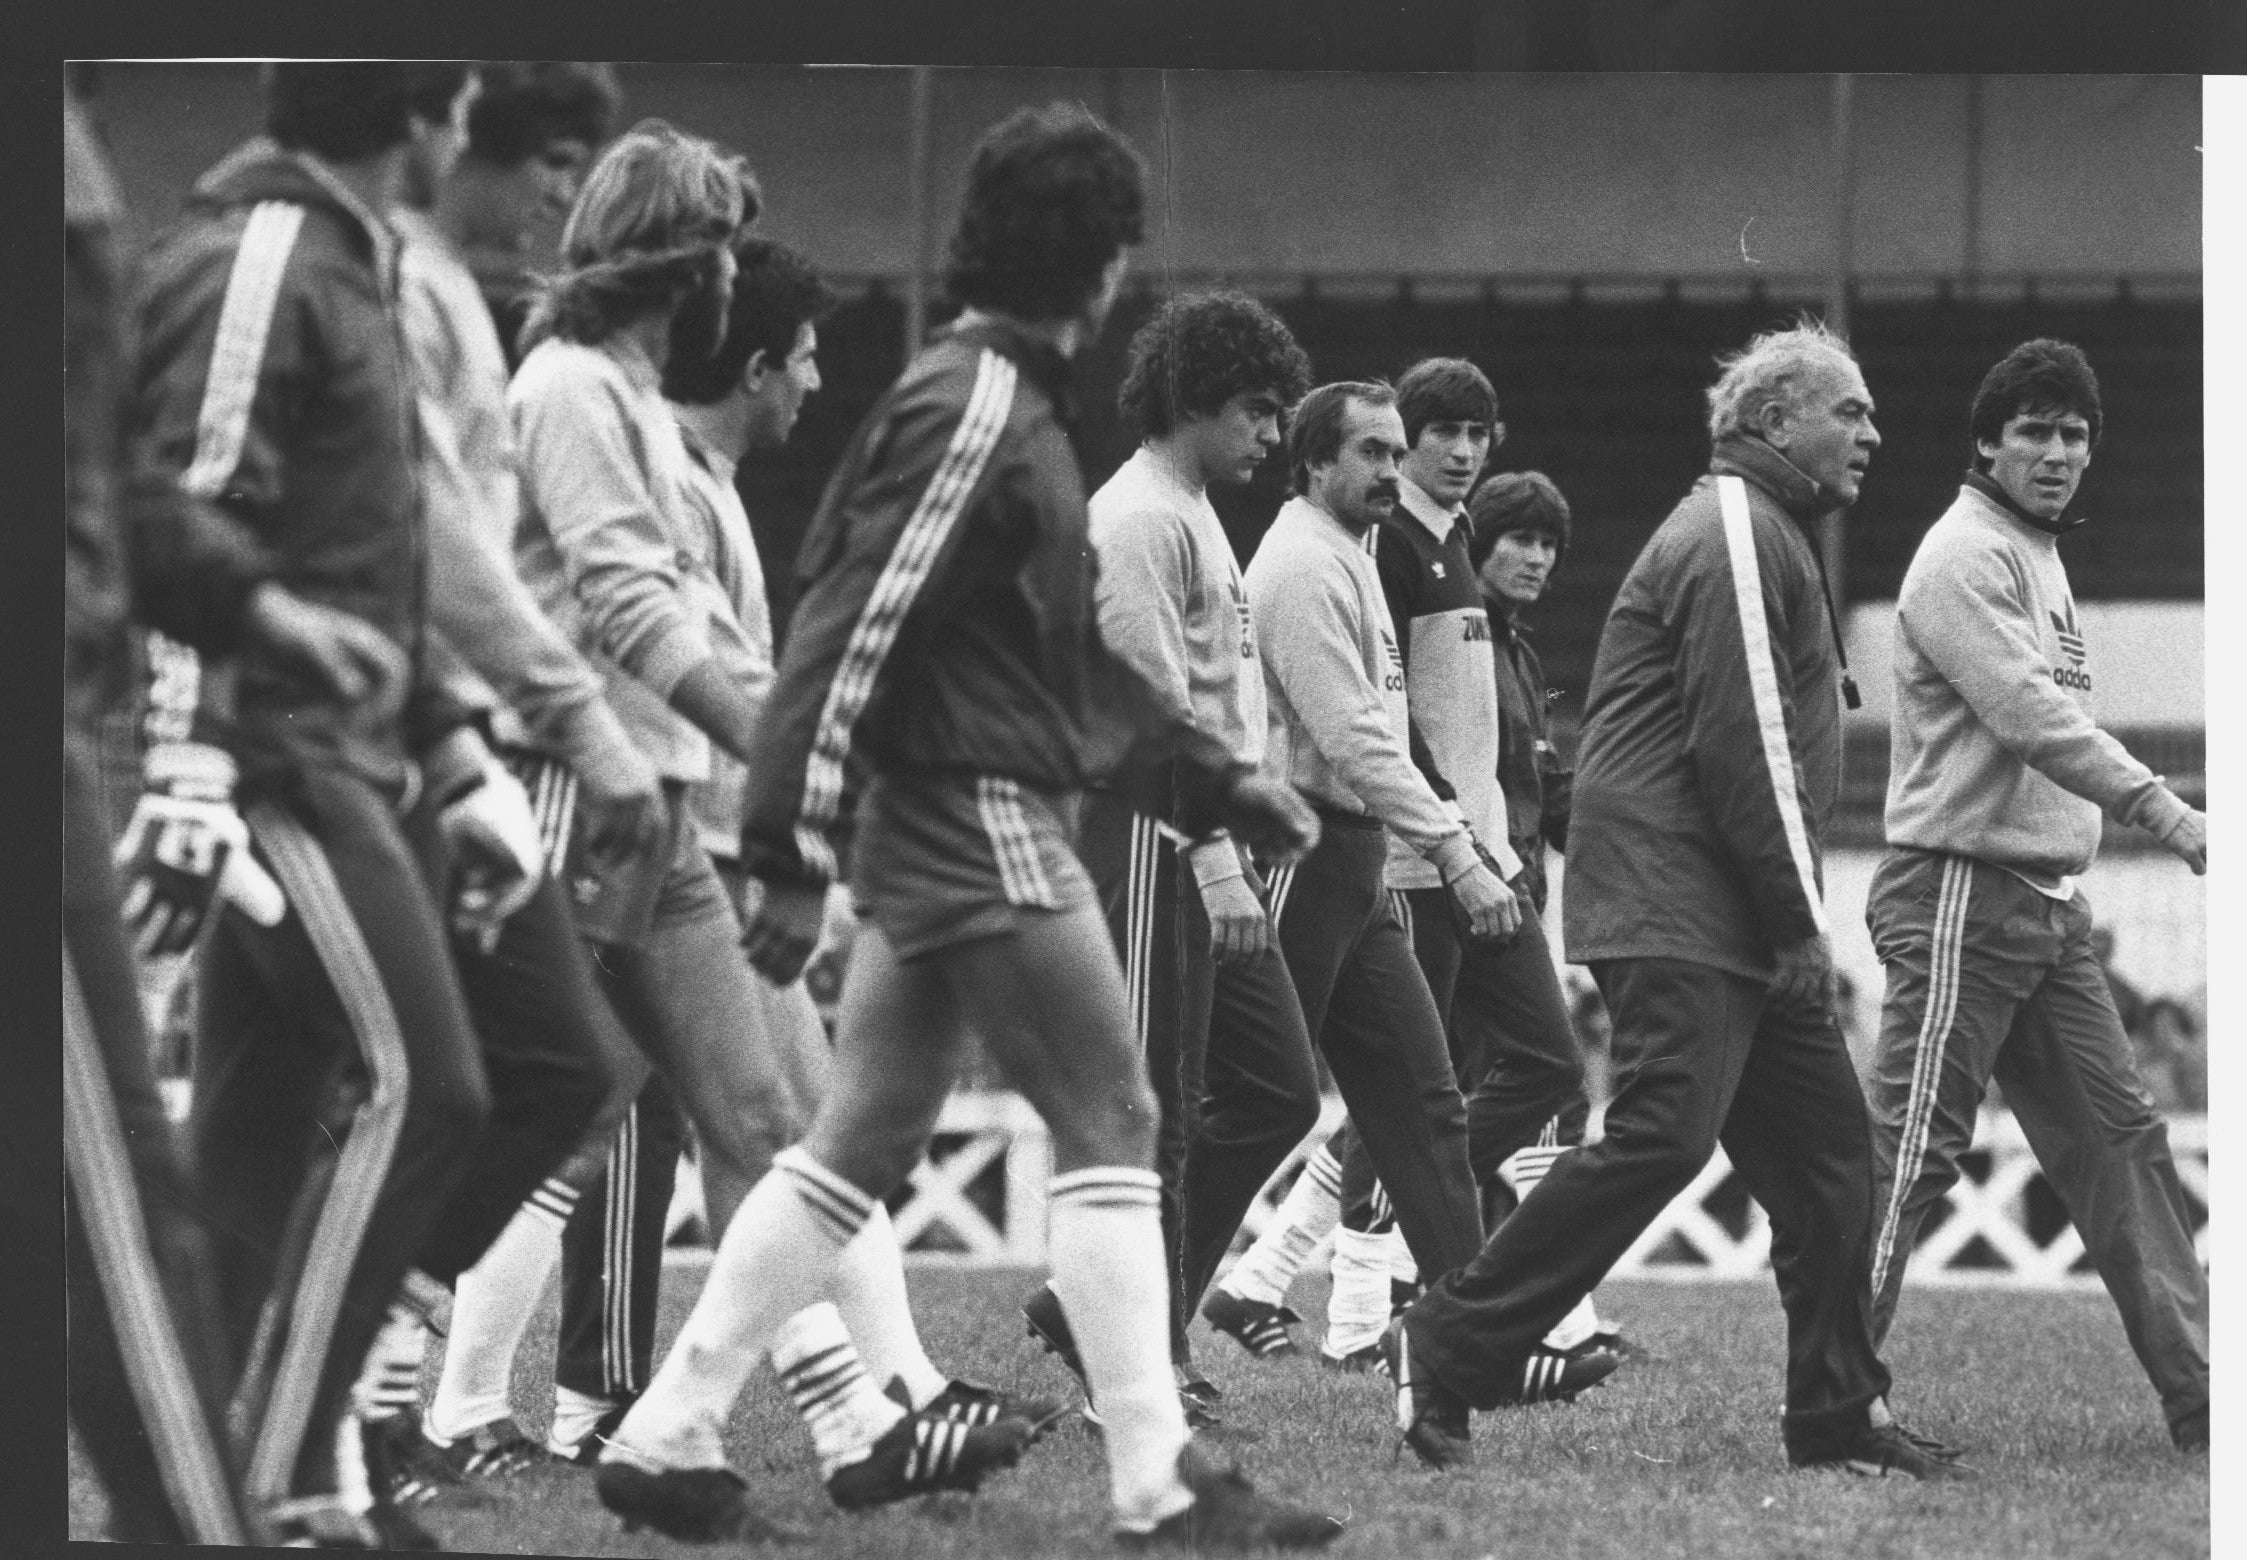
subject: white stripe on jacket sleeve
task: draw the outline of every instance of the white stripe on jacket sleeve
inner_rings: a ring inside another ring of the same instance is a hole
[[[871,697],[883,663],[914,600],[979,481],[1009,417],[1017,373],[1012,362],[986,348],[962,419],[860,614],[827,693],[809,757],[795,831],[798,850],[806,865],[832,880],[838,868],[825,832],[839,814],[852,729]]]
[[[228,278],[198,418],[194,459],[179,483],[184,491],[203,498],[217,497],[233,477],[242,454],[284,273],[305,215],[302,206],[278,201],[256,205],[246,222]]]
[[[1768,631],[1755,541],[1744,480],[1735,476],[1719,476],[1717,486],[1745,651],[1745,659],[1763,752],[1782,826],[1817,933],[1826,934],[1829,926],[1818,885],[1796,786],[1793,755],[1779,692],[1777,669]]]

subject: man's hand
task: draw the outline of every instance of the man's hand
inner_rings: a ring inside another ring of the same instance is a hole
[[[1202,886],[1200,892],[1210,924],[1212,953],[1219,965],[1241,964],[1262,955],[1272,945],[1273,929],[1263,904],[1244,876],[1232,876]]]
[[[145,768],[150,789],[141,796],[113,859],[127,884],[122,915],[132,929],[136,951],[144,958],[181,952],[191,946],[204,925],[214,898],[230,901],[261,926],[278,925],[287,907],[280,888],[250,854],[248,832],[231,799],[235,765],[223,751],[197,744],[163,744],[150,751]]]
[[[824,926],[827,898],[824,887],[797,884],[777,885],[751,879],[743,944],[752,966],[775,986],[785,986],[797,980],[820,942]]]
[[[1770,988],[1772,999],[1786,1005],[1814,1005],[1831,1010],[1837,1003],[1836,981],[1830,942],[1824,934],[1817,933],[1799,942],[1779,949],[1775,953],[1776,968]]]
[[[447,806],[439,816],[439,826],[453,852],[455,883],[450,919],[456,933],[473,937],[486,955],[494,949],[504,923],[534,895],[543,875],[543,853],[536,820],[522,786],[497,763],[489,764],[483,782]]]
[[[824,958],[846,962],[858,931],[859,919],[848,888],[839,882],[826,888],[819,938],[811,956],[813,960]]]
[[[273,582],[265,582],[252,591],[244,627],[249,635],[312,672],[368,725],[383,725],[396,716],[404,704],[410,678],[406,655],[387,635],[355,615],[305,600]]]
[[[2160,839],[2163,846],[2190,867],[2195,875],[2206,875],[2207,865],[2206,813],[2186,806],[2181,817]]]
[[[1445,885],[1457,921],[1461,924],[1464,935],[1474,940],[1502,942],[1517,933],[1521,922],[1520,901],[1499,875],[1486,854],[1478,853],[1480,860]]]
[[[1234,836],[1253,848],[1267,865],[1285,865],[1314,850],[1321,834],[1316,815],[1293,787],[1250,771],[1234,782],[1225,799],[1223,821]]]
[[[612,716],[601,729],[614,734],[572,744],[570,765],[578,781],[577,806],[588,856],[596,867],[615,865],[656,849],[664,838],[668,817],[660,776],[646,756],[624,739]]]

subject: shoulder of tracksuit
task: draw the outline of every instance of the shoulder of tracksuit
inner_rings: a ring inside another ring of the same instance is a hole
[[[747,870],[769,881],[828,882],[838,876],[837,838],[859,719],[874,700],[904,622],[926,601],[929,585],[958,554],[962,522],[998,482],[1036,487],[1016,456],[1040,425],[1054,420],[1051,402],[1008,349],[1011,340],[986,331],[952,331],[923,350],[856,428],[798,552],[798,603],[750,764],[742,859]]]

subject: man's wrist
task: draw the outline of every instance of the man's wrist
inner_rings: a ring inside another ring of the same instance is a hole
[[[1229,835],[1221,833],[1186,848],[1186,854],[1198,886],[1204,893],[1225,882],[1246,876],[1237,847]]]
[[[1482,863],[1472,831],[1463,827],[1453,834],[1446,837],[1426,853],[1428,859],[1437,869],[1443,884],[1447,887]]]

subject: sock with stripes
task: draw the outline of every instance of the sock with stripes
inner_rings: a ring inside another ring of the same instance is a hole
[[[1518,1199],[1525,1200],[1561,1158],[1575,1150],[1573,1146],[1550,1141],[1553,1132],[1549,1126],[1545,1138],[1536,1144],[1519,1150],[1499,1167],[1499,1174],[1514,1190]],[[1603,1327],[1588,1293],[1544,1336],[1543,1346],[1563,1353],[1584,1343]]]
[[[776,1374],[812,1434],[823,1478],[865,1459],[875,1442],[905,1415],[905,1410],[880,1389],[859,1353],[835,1303],[820,1302],[791,1317],[783,1327],[771,1355]]]
[[[1219,1286],[1239,1298],[1276,1306],[1284,1303],[1289,1287],[1339,1221],[1341,1168],[1329,1149],[1323,1145],[1312,1156],[1256,1241],[1224,1278]]]
[[[579,1191],[550,1177],[530,1196],[484,1255],[457,1280],[440,1382],[425,1419],[425,1431],[432,1439],[447,1443],[511,1412],[509,1393],[516,1353],[560,1258],[562,1230],[578,1200]]]
[[[877,1385],[901,1378],[916,1410],[946,1390],[949,1380],[927,1357],[913,1316],[895,1230],[885,1207],[877,1201],[861,1233],[844,1249],[834,1292],[836,1309]]]
[[[1389,1232],[1361,1232],[1344,1227],[1336,1229],[1331,1269],[1333,1284],[1327,1311],[1327,1329],[1322,1348],[1327,1357],[1335,1360],[1379,1342],[1391,1319]]]
[[[1171,1367],[1169,1336],[1169,1295],[1160,1219],[1160,1179],[1152,1170],[1095,1166],[1059,1175],[1051,1182],[1049,1249],[1052,1282],[1081,1354],[1092,1398],[1103,1421],[1115,1517],[1120,1530],[1144,1532],[1193,1501],[1179,1477],[1176,1463],[1189,1435]]]
[[[1384,1235],[1384,1247],[1392,1281],[1415,1286],[1419,1281],[1419,1269],[1400,1227],[1391,1222]]]
[[[749,1192],[725,1228],[699,1299],[649,1386],[623,1420],[603,1456],[654,1470],[724,1466],[721,1432],[751,1374],[774,1347],[789,1320],[830,1295],[843,1252],[871,1216],[875,1200],[792,1146],[774,1157],[771,1170]]]
[[[419,1378],[430,1330],[419,1311],[402,1299],[393,1301],[362,1366],[352,1392],[352,1406],[362,1418],[371,1420],[416,1413],[420,1403]]]

